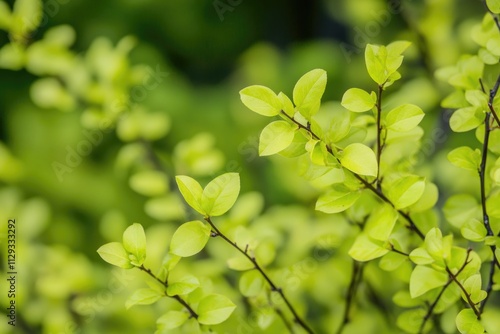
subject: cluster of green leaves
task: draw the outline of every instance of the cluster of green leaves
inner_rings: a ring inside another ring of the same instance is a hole
[[[488,170],[481,150],[463,147],[451,151],[448,156],[453,165],[492,176],[493,180],[480,188],[489,190],[489,196],[484,196],[482,205],[469,195],[456,195],[449,199],[444,209],[445,215],[452,225],[459,228],[464,238],[476,242],[482,242],[493,251],[489,256],[479,256],[477,252],[458,246],[451,234],[444,237],[438,225],[439,218],[435,208],[438,198],[438,186],[413,172],[412,154],[417,154],[423,131],[419,124],[425,115],[419,106],[411,104],[388,106],[382,104],[382,93],[402,76],[398,72],[403,60],[402,54],[409,46],[409,42],[399,41],[385,46],[368,44],[365,51],[365,62],[368,74],[375,83],[378,91],[367,91],[360,88],[347,89],[339,104],[329,102],[322,105],[320,101],[326,86],[326,73],[320,69],[312,70],[299,79],[293,90],[293,102],[281,91],[278,95],[265,86],[250,86],[240,91],[241,100],[250,110],[267,117],[281,117],[265,127],[260,136],[259,153],[264,156],[276,154],[299,159],[304,176],[325,192],[316,201],[316,210],[331,214],[344,212],[347,218],[361,227],[348,253],[356,261],[365,262],[380,258],[379,265],[382,270],[393,273],[409,286],[395,294],[393,300],[398,306],[412,308],[399,314],[397,325],[408,333],[428,333],[434,325],[429,319],[441,313],[444,320],[456,318],[456,325],[461,333],[483,333],[483,326],[491,331],[495,323],[490,310],[483,313],[486,300],[492,292],[498,253],[496,248],[498,228],[496,217],[499,191],[495,188],[499,160]],[[497,100],[495,95],[498,88],[488,96],[481,88],[480,80],[484,64],[479,55],[462,59],[457,68],[443,70],[458,90],[442,102],[445,107],[459,108],[450,119],[450,127],[457,132],[477,129],[477,137],[482,143],[490,141],[484,149],[494,154],[499,142],[495,112]],[[494,54],[493,43],[487,34],[500,38],[492,17],[488,13],[479,34],[486,45],[480,52],[484,59],[486,52]],[[489,282],[485,292],[480,269],[483,262],[489,259],[493,262]],[[491,211],[492,219],[480,220],[481,206],[484,212]],[[458,308],[460,296],[469,307],[462,310]],[[448,323],[443,321],[443,328],[450,331]],[[347,308],[352,297],[351,291],[347,298]],[[419,247],[418,237],[424,242]]]
[[[123,234],[122,242],[112,242],[99,247],[98,252],[102,259],[111,264],[124,269],[138,268],[154,278],[149,288],[138,289],[126,302],[127,308],[137,305],[147,305],[155,303],[163,297],[175,298],[184,309],[178,310],[170,310],[157,320],[157,333],[161,333],[184,325],[193,330],[200,332],[200,328],[187,321],[192,317],[199,325],[213,325],[218,324],[226,320],[234,310],[235,306],[228,298],[220,294],[204,293],[198,278],[192,275],[188,274],[173,280],[169,279],[170,274],[181,258],[193,256],[202,250],[210,238],[210,227],[200,221],[191,221],[181,225],[172,236],[169,251],[157,273],[155,274],[143,265],[146,259],[146,237],[142,225],[136,223],[127,228]]]

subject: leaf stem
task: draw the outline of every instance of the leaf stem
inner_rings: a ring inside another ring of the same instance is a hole
[[[281,288],[277,286],[265,272],[259,264],[254,256],[251,256],[247,250],[247,248],[243,249],[239,247],[236,243],[231,240],[224,234],[220,231],[212,221],[210,217],[204,217],[205,221],[209,224],[216,234],[237,250],[252,263],[254,267],[261,275],[271,288],[271,291],[277,292],[281,297],[285,303],[287,307],[293,315],[295,323],[302,327],[307,333],[311,334],[315,333],[313,331],[298,314],[294,307],[293,307]]]
[[[381,125],[382,111],[382,102],[383,86],[379,84],[378,89],[376,107],[376,111],[377,133],[377,152],[376,156],[377,164],[376,189],[381,192],[380,168],[381,157],[383,146],[381,136],[382,129]]]
[[[447,282],[443,287],[434,301],[429,307],[429,308],[424,318],[419,330],[419,334],[423,333],[425,326],[426,322],[429,320],[432,315],[434,310],[446,289],[454,280],[453,280],[452,276],[458,276],[463,270],[470,261],[469,262],[469,257],[471,250],[472,249],[468,249],[466,258],[463,265],[462,266],[457,272],[455,275],[450,275],[450,276]]]
[[[370,190],[382,200],[390,205],[395,209],[395,206],[385,195],[382,190],[380,190],[375,187],[369,182],[359,175],[355,173],[352,173],[356,179],[358,179],[364,186]],[[414,232],[423,240],[425,237],[423,233],[418,228],[409,214],[399,209],[396,209],[398,213],[402,216],[407,220],[409,224],[407,227],[410,230]],[[319,136],[314,133],[311,129],[301,124],[297,121],[288,115],[284,111],[280,111],[284,116],[294,123],[298,125],[299,129],[303,129],[307,131],[314,139],[323,141]],[[340,164],[340,161],[335,155],[331,147],[327,145],[327,150]]]
[[[480,310],[476,307],[476,305],[472,300],[470,295],[464,287],[458,280],[454,274],[452,273],[448,267],[446,267],[446,270],[450,278],[457,284],[464,294],[467,300],[467,302],[475,314],[478,320],[482,319],[481,318],[481,314]]]
[[[178,302],[185,308],[186,308],[189,313],[191,318],[193,318],[198,319],[198,315],[184,299],[178,295],[170,296],[165,293],[166,296],[174,299]],[[143,266],[142,264],[140,267],[135,267],[142,271],[146,273],[157,281],[166,288],[168,287],[168,283],[167,281],[163,281],[160,279],[154,274],[153,274],[151,270]]]

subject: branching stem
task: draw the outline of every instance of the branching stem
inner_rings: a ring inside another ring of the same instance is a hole
[[[350,319],[350,310],[360,283],[361,283],[363,274],[363,264],[358,262],[354,260],[353,262],[352,273],[350,282],[347,293],[346,300],[346,304],[345,306],[341,324],[337,331],[337,334],[341,334],[345,326],[349,323]]]
[[[165,293],[166,296],[174,299],[180,303],[184,308],[186,308],[189,313],[191,318],[193,318],[198,319],[198,315],[184,299],[178,295],[172,296],[170,296]],[[157,281],[161,284],[166,288],[168,287],[168,283],[167,281],[163,281],[160,279],[154,274],[153,274],[151,270],[142,265],[139,267],[135,267],[146,273]]]
[[[390,205],[395,209],[395,206],[390,199],[387,198],[383,192],[375,187],[369,182],[359,175],[353,172],[354,177],[360,181],[363,185],[371,191],[382,200]],[[423,240],[425,237],[423,233],[418,228],[409,214],[399,209],[396,209],[398,213],[402,216],[407,220],[409,224],[407,227],[410,230],[414,232]],[[281,113],[288,119],[299,127],[299,129],[302,129],[306,131],[310,134],[312,138],[322,141],[322,139],[317,135],[307,126],[302,125],[302,124],[282,111]],[[331,147],[327,145],[327,150],[340,164],[340,161],[335,155]]]
[[[424,332],[425,326],[425,325],[432,315],[434,310],[442,296],[445,291],[448,287],[454,280],[451,276],[457,277],[463,270],[470,261],[469,262],[469,257],[471,250],[472,249],[468,249],[466,258],[463,265],[462,266],[457,272],[455,275],[450,275],[450,276],[447,282],[443,287],[434,301],[429,307],[429,308],[424,318],[419,330],[419,334]],[[447,272],[449,273],[448,269]]]
[[[268,284],[273,292],[277,292],[283,300],[288,308],[292,314],[295,322],[304,329],[307,333],[311,334],[315,333],[313,331],[298,314],[294,307],[293,307],[281,288],[277,286],[265,272],[258,262],[255,257],[249,254],[247,248],[243,249],[234,242],[227,237],[224,233],[222,233],[212,221],[210,217],[204,217],[205,221],[209,224],[215,233],[249,260],[253,265],[255,270],[257,270]]]

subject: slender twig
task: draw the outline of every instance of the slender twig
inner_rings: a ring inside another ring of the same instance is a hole
[[[472,300],[470,295],[465,288],[447,266],[446,268],[445,268],[449,276],[458,286],[461,289],[465,296],[467,300],[467,302],[475,314],[478,320],[480,320],[481,316],[481,314],[475,303]]]
[[[370,190],[382,200],[390,205],[395,209],[395,206],[390,199],[387,198],[383,192],[375,187],[369,182],[362,177],[355,173],[352,173],[356,179],[358,179],[364,186]],[[425,237],[423,233],[419,229],[409,214],[399,209],[396,209],[398,213],[402,216],[407,220],[409,224],[407,227],[410,230],[414,232],[423,240]],[[317,140],[322,140],[319,136],[314,133],[308,126],[305,126],[288,115],[283,111],[280,113],[287,118],[295,124],[301,129],[306,130],[311,136],[313,138]],[[331,147],[327,145],[326,147],[329,154],[331,154],[340,164],[340,159],[336,156]]]
[[[392,251],[399,254],[404,256],[409,257],[409,254],[399,250],[394,247],[394,245],[390,244],[391,250]]]
[[[190,314],[190,317],[197,319],[198,319],[198,315],[184,299],[178,295],[172,296],[170,296],[165,293],[166,296],[174,299],[180,303],[181,305],[185,307]],[[160,279],[154,274],[153,274],[151,270],[142,265],[139,267],[135,267],[146,273],[157,281],[166,288],[168,287],[168,283],[167,281],[163,281]]]
[[[450,284],[454,281],[452,277],[451,278],[451,274],[447,282],[443,287],[434,301],[429,307],[429,308],[424,318],[419,330],[419,334],[423,332],[426,324],[432,315],[434,310],[437,305],[443,294]],[[470,253],[472,249],[468,249],[467,254],[467,256],[462,267],[458,270],[456,274],[452,276],[456,277],[462,272],[468,263],[470,263],[469,258]]]
[[[490,111],[498,125],[499,127],[500,125],[500,120],[498,115],[495,110],[493,105],[494,99],[497,93],[500,86],[500,73],[493,87],[490,91],[488,103],[488,106]],[[483,93],[484,91],[484,86],[483,88]]]
[[[377,164],[376,189],[381,192],[380,168],[380,165],[383,146],[381,137],[382,129],[381,123],[382,113],[382,102],[383,86],[379,84],[378,89],[376,108],[376,112],[377,134],[377,147],[376,158]]]
[[[362,280],[363,270],[363,264],[354,260],[353,262],[352,273],[351,278],[346,297],[346,304],[345,306],[341,324],[336,333],[341,334],[345,326],[349,323],[350,319],[350,313],[351,307],[355,297],[358,287]]]
[[[298,314],[294,307],[293,307],[281,288],[276,285],[266,273],[260,265],[254,256],[250,255],[246,247],[245,250],[238,246],[237,243],[229,239],[226,235],[222,233],[212,221],[210,217],[204,217],[205,221],[209,224],[215,233],[239,252],[244,256],[252,263],[254,267],[261,275],[268,284],[273,292],[277,292],[281,297],[292,314],[296,323],[303,328],[306,332],[311,334],[314,333],[313,331]]]

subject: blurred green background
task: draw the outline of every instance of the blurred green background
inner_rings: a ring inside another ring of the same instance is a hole
[[[418,170],[443,188],[440,201],[458,190],[475,191],[475,183],[463,178],[460,171],[446,167],[444,147],[453,147],[472,139],[474,135],[451,136],[446,125],[449,114],[438,103],[451,90],[434,79],[435,69],[455,64],[461,54],[478,50],[470,36],[470,28],[479,22],[486,11],[480,1],[458,0],[397,1],[371,0],[254,1],[64,0],[43,1],[41,25],[29,32],[20,28],[20,37],[10,32],[4,14],[14,7],[13,1],[1,1],[0,28],[0,109],[0,232],[4,243],[8,218],[17,219],[18,271],[18,326],[13,330],[3,319],[0,324],[1,333],[153,333],[156,319],[172,305],[170,301],[124,310],[125,299],[137,288],[145,285],[142,273],[116,271],[101,260],[95,250],[106,242],[120,240],[123,228],[136,221],[147,228],[151,266],[157,265],[166,251],[171,233],[185,218],[172,187],[150,185],[159,175],[147,174],[160,164],[170,178],[176,174],[188,174],[204,182],[223,172],[239,171],[246,201],[228,218],[253,231],[254,237],[271,241],[277,253],[276,270],[301,263],[324,238],[335,255],[299,275],[300,287],[289,292],[293,299],[309,306],[308,315],[325,334],[340,321],[343,295],[350,276],[350,263],[345,251],[352,241],[345,218],[319,215],[312,210],[320,189],[302,178],[296,160],[257,157],[258,134],[267,121],[251,113],[239,102],[238,90],[254,83],[290,94],[297,79],[308,70],[321,67],[328,72],[328,84],[323,101],[339,100],[346,89],[356,87],[373,90],[364,66],[363,52],[365,43],[387,43],[402,38],[413,42],[402,69],[403,79],[391,88],[384,103],[388,105],[402,101],[418,104],[427,114],[423,124],[429,151],[419,157]],[[245,305],[231,288],[239,274],[225,270],[226,247],[212,241],[205,257],[186,261],[185,270],[204,274],[218,292],[227,294],[241,306],[221,332],[228,333],[242,324]],[[398,333],[389,320],[395,315],[362,303],[350,329],[351,333]],[[381,304],[390,309],[391,286],[383,283],[387,278],[374,272],[371,283],[389,296]],[[54,168],[67,165],[68,151],[88,149],[76,164],[58,175]],[[285,330],[276,318],[267,329],[270,334]],[[444,143],[435,137],[438,128],[451,140]],[[28,14],[38,1],[22,0]],[[103,119],[112,123],[105,131],[98,126]],[[1,291],[0,303],[5,313],[5,291]],[[23,51],[8,49],[11,43],[17,42]],[[160,161],[156,161],[148,154],[154,151]],[[0,263],[5,264],[4,246]],[[96,141],[88,146],[89,136]]]

